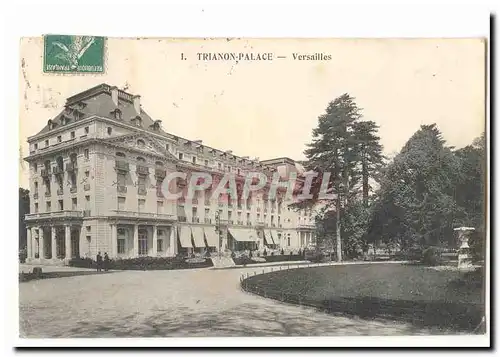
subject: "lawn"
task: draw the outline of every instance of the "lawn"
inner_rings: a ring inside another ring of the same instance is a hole
[[[481,286],[462,283],[463,273],[455,271],[438,271],[421,266],[393,264],[381,264],[349,265],[286,270],[251,277],[243,281],[242,286],[245,290],[267,297],[283,301],[318,307],[334,313],[352,314],[368,318],[382,317],[407,321],[420,325],[433,326],[471,331],[478,325],[484,313],[484,294]]]

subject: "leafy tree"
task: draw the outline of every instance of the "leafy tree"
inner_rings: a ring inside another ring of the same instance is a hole
[[[325,178],[324,173],[330,173],[329,181],[324,184],[328,193],[332,193],[336,199],[324,202],[325,208],[322,215],[318,217],[319,238],[331,237],[331,223],[334,222],[334,230],[336,244],[337,260],[342,261],[342,252],[346,250],[342,248],[343,236],[348,237],[354,230],[359,231],[359,227],[354,228],[356,219],[352,214],[360,212],[349,208],[352,201],[356,208],[357,198],[360,191],[360,181],[366,198],[364,202],[368,205],[369,179],[378,168],[382,161],[381,148],[376,133],[378,129],[374,122],[361,121],[362,115],[353,98],[345,93],[328,104],[325,113],[318,118],[318,125],[313,131],[313,139],[305,151],[307,159],[307,168],[318,173],[317,179],[313,181],[312,190],[313,199],[301,203],[301,206],[314,204],[322,200],[319,194]],[[343,217],[344,212],[352,215],[348,217]],[[347,239],[348,247],[352,246]],[[333,209],[335,216],[330,213]],[[346,227],[342,228],[345,223]],[[351,248],[346,251],[350,252]]]
[[[445,142],[435,124],[423,126],[410,138],[401,151],[387,168],[382,179],[380,191],[370,226],[370,233],[372,240],[390,241],[399,243],[402,249],[449,243],[453,238],[453,227],[463,215],[463,209],[457,205],[454,198],[457,179],[460,171],[460,162],[449,147],[445,147]]]
[[[26,248],[27,244],[27,236],[25,220],[25,215],[30,212],[30,205],[29,190],[21,188],[19,188],[19,249]]]

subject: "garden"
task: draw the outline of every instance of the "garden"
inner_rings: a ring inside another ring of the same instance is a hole
[[[269,298],[290,303],[315,307],[328,312],[346,315],[355,315],[366,319],[382,318],[409,322],[419,326],[435,327],[441,329],[472,332],[476,331],[484,315],[484,295],[482,271],[464,273],[454,270],[440,270],[420,265],[386,264],[360,264],[285,270],[253,276],[243,280],[241,285],[244,290]]]

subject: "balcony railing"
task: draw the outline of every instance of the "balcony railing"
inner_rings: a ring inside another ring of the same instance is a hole
[[[155,170],[155,177],[160,178],[165,178],[166,176],[166,171],[165,169],[157,168]]]
[[[199,217],[192,217],[192,222],[195,223],[199,223],[199,219],[200,221]]]
[[[121,171],[129,171],[129,163],[128,163],[124,161],[116,161],[115,164],[115,169]]]
[[[70,187],[70,193],[76,193],[77,191],[77,186],[74,186]]]
[[[127,193],[127,186],[122,185],[118,185],[117,188],[117,192],[120,193]]]
[[[228,220],[228,224],[233,225],[234,224],[234,220]]]
[[[297,226],[297,228],[304,228],[311,229],[315,228],[315,224],[313,223],[299,223]]]
[[[77,166],[75,162],[69,162],[71,163],[66,163],[66,171],[70,172],[76,170]]]
[[[151,212],[142,212],[130,211],[118,210],[114,210],[112,211],[115,216],[125,217],[146,218],[154,218],[171,219],[175,219],[175,216],[171,214],[155,213]]]
[[[147,193],[147,192],[146,188],[142,187],[138,187],[138,195],[146,195]]]
[[[146,166],[141,165],[137,165],[136,169],[136,173],[140,175],[149,175],[149,168]]]
[[[63,193],[64,193],[62,188],[58,188],[60,189],[57,189],[57,195],[63,195]]]
[[[53,174],[57,175],[59,174],[63,174],[63,168],[56,166],[57,167],[53,167]]]
[[[243,221],[242,220],[238,220],[237,223],[239,225],[243,225]]]
[[[186,222],[187,220],[188,219],[184,216],[178,216],[178,221],[181,222]]]
[[[259,207],[258,206],[256,210],[258,211],[256,212],[261,212],[261,208]]]
[[[210,224],[212,223],[212,219],[210,218],[204,218],[204,222]]]
[[[257,226],[264,226],[264,224],[265,226],[264,221],[258,220],[256,223]]]
[[[83,216],[86,217],[92,216],[91,215],[91,210],[84,210],[83,212]]]
[[[37,213],[27,214],[26,216],[26,220],[44,219],[47,218],[79,218],[83,217],[83,211],[73,210],[69,210],[63,211],[65,210],[61,211],[58,211],[41,213]]]
[[[49,177],[50,175],[50,171],[46,168],[42,169],[41,170],[41,176],[44,177]]]
[[[246,224],[247,226],[251,226],[253,224],[249,221],[247,221]]]
[[[271,223],[271,227],[276,227],[276,224],[275,223]]]
[[[89,191],[90,189],[91,188],[89,183],[85,184],[84,185],[84,191]]]

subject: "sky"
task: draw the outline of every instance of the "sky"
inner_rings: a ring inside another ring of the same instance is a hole
[[[20,45],[19,134],[21,158],[28,155],[27,138],[37,133],[61,110],[67,97],[101,83],[115,85],[129,93],[141,95],[142,108],[154,119],[162,120],[163,130],[193,140],[203,140],[204,144],[223,150],[232,150],[234,154],[264,160],[283,156],[298,160],[304,159],[303,151],[312,138],[312,131],[330,101],[346,92],[354,97],[366,120],[373,120],[380,126],[379,133],[385,154],[390,156],[398,152],[420,125],[436,123],[449,145],[459,147],[467,145],[485,129],[485,43],[479,39],[232,39],[149,39],[107,38],[105,65],[105,74],[56,75],[42,73],[43,38],[23,38]],[[273,60],[259,62],[199,61],[197,53],[237,52],[273,53]],[[301,61],[292,59],[294,54],[330,54],[331,60]],[[28,187],[27,163],[21,161],[20,187]]]

